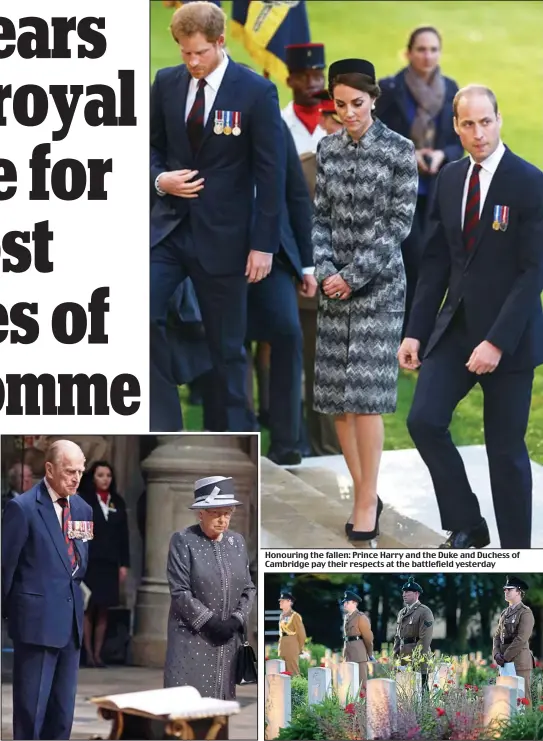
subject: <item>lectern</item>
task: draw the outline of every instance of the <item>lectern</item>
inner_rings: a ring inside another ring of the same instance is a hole
[[[172,739],[180,739],[184,741],[221,740],[229,738],[229,717],[240,712],[239,702],[231,701],[224,701],[211,698],[203,698],[194,687],[179,687],[90,698],[98,707],[98,713],[105,720],[113,722],[108,739],[119,739],[129,741]]]

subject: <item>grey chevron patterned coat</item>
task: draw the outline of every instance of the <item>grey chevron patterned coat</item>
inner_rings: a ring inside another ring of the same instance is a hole
[[[322,139],[318,146],[314,221],[312,233],[317,282],[339,272],[353,292],[347,300],[330,299],[320,292],[314,394],[316,411],[327,414],[378,414],[394,412],[396,408],[398,365],[396,357],[401,338],[405,298],[405,275],[400,245],[410,232],[417,198],[418,176],[413,143],[388,128],[377,119],[357,144],[345,130]]]

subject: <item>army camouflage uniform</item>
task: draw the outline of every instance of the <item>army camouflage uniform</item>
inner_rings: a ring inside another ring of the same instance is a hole
[[[503,655],[506,662],[514,662],[516,674],[525,679],[525,697],[531,701],[531,694],[530,687],[532,670],[535,664],[533,656],[529,648],[529,640],[532,634],[535,622],[532,610],[521,602],[516,605],[507,607],[501,614],[498,625],[493,637],[493,657],[498,653]]]

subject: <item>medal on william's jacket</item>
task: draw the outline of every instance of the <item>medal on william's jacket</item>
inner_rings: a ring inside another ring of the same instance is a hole
[[[234,114],[234,124],[232,132],[234,136],[239,136],[241,133],[241,129],[240,125],[241,119],[241,114],[239,111],[235,111]]]
[[[509,220],[509,206],[495,205],[494,208],[494,218],[492,226],[495,231],[500,230],[504,233],[507,229]]]
[[[232,112],[230,111],[225,111],[224,113],[225,117],[225,121],[224,132],[225,135],[230,135],[232,132]]]
[[[223,111],[218,111],[218,109],[215,113],[215,121],[213,130],[215,134],[219,135],[223,133],[224,128],[223,117]]]

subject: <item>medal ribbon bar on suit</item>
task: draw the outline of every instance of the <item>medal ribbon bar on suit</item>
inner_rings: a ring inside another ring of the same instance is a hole
[[[235,111],[233,115],[233,128],[232,132],[234,136],[239,136],[241,133],[241,129],[240,125],[241,121],[241,112],[237,111]]]
[[[214,133],[218,135],[222,134],[224,129],[223,115],[223,111],[216,110],[215,114]]]
[[[232,132],[232,111],[224,111],[225,122],[224,129],[224,134],[229,136]]]

